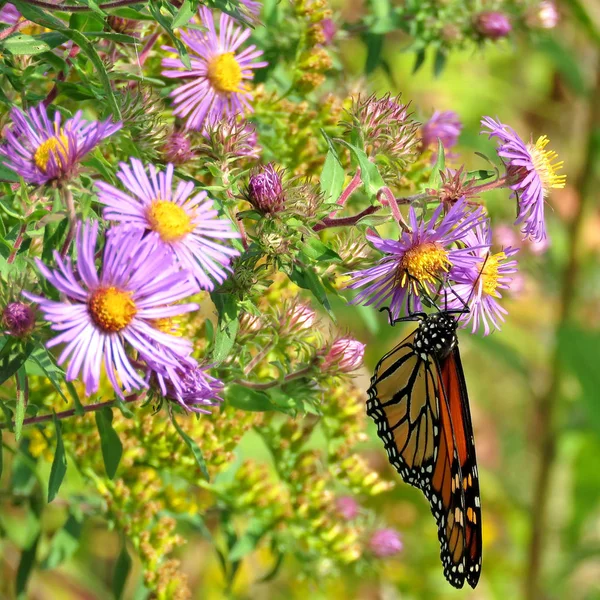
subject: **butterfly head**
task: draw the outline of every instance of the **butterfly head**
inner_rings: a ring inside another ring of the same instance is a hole
[[[450,353],[457,343],[456,329],[458,324],[456,318],[451,314],[445,313],[444,311],[428,315],[422,320],[415,335],[415,345],[418,352],[421,353],[433,354],[440,360],[446,358]]]

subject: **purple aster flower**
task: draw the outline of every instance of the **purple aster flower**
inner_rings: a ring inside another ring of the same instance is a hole
[[[518,248],[507,247],[502,251],[494,254],[490,252],[492,241],[492,234],[488,221],[467,233],[462,240],[466,245],[465,251],[471,253],[476,260],[474,266],[467,268],[459,268],[453,274],[454,282],[450,288],[447,305],[449,309],[463,310],[468,303],[469,311],[460,317],[459,322],[464,328],[471,322],[473,334],[483,325],[484,335],[488,335],[493,328],[500,330],[499,322],[503,322],[507,312],[500,304],[501,295],[500,290],[508,290],[513,274],[517,272],[517,260],[509,260],[518,252]]]
[[[214,290],[214,282],[221,283],[226,279],[231,259],[239,255],[238,251],[214,241],[239,237],[227,219],[220,219],[205,191],[201,191],[193,196],[194,182],[180,182],[173,191],[173,164],[168,164],[165,171],[158,171],[154,165],[149,164],[149,175],[140,160],[131,158],[131,166],[121,162],[117,177],[129,193],[125,193],[105,182],[95,182],[99,190],[98,201],[108,207],[102,212],[105,219],[126,224],[142,231],[150,230],[149,237],[172,253],[181,267],[190,271],[202,289]]]
[[[512,26],[508,16],[500,12],[492,11],[486,11],[478,14],[475,18],[475,28],[483,37],[491,39],[499,39],[507,36],[512,29]]]
[[[337,512],[346,520],[352,520],[356,518],[359,514],[360,506],[353,496],[341,496],[337,498],[335,503]]]
[[[557,156],[556,152],[545,149],[549,142],[547,136],[542,136],[534,143],[526,144],[511,127],[486,116],[481,122],[484,129],[481,133],[488,133],[490,138],[494,137],[499,140],[498,155],[505,161],[511,189],[515,191],[518,198],[518,216],[515,224],[523,225],[522,232],[525,238],[529,238],[534,241],[540,241],[546,238],[544,211],[545,200],[551,188],[564,188],[566,181],[566,175],[558,175],[557,171],[563,167],[563,161],[556,162]]]
[[[218,405],[223,401],[220,395],[223,391],[223,382],[209,375],[202,367],[194,365],[178,370],[166,377],[159,373],[156,374],[159,386],[164,396],[168,399],[173,400],[180,404],[185,410],[198,413],[210,414],[206,407],[213,407]]]
[[[445,150],[449,150],[456,144],[463,126],[455,112],[451,111],[442,111],[444,112],[435,111],[429,121],[422,125],[421,130],[421,134],[422,142],[424,147],[432,146],[437,147],[439,137]]]
[[[483,209],[479,207],[468,212],[464,197],[451,206],[447,214],[440,220],[442,209],[441,204],[436,210],[429,221],[418,221],[413,206],[409,210],[410,232],[403,232],[398,240],[384,239],[374,235],[367,235],[367,239],[379,250],[386,254],[375,266],[349,273],[352,280],[348,287],[352,289],[363,288],[352,301],[352,304],[374,305],[380,307],[389,302],[389,308],[394,318],[399,318],[406,301],[409,313],[421,310],[419,292],[434,293],[452,268],[460,266],[467,267],[472,266],[474,260],[472,256],[458,248],[450,247],[456,242],[463,239],[467,232],[483,220]]]
[[[191,69],[187,69],[179,58],[165,58],[162,62],[163,67],[168,67],[162,73],[166,78],[190,79],[171,93],[175,106],[174,115],[186,119],[186,128],[201,130],[207,121],[215,122],[224,117],[252,111],[250,103],[252,97],[247,82],[253,79],[253,69],[267,66],[267,62],[254,62],[263,53],[252,45],[238,53],[239,48],[250,36],[252,30],[236,26],[231,18],[222,12],[220,19],[219,34],[217,34],[212,13],[205,7],[200,7],[199,12],[202,25],[208,30],[204,32],[193,29],[180,31],[182,40],[190,50]],[[176,52],[174,48],[164,47],[167,51]]]
[[[383,558],[395,555],[401,551],[403,547],[403,544],[400,535],[396,530],[389,528],[385,528],[374,531],[368,543],[370,549],[375,556],[379,558]]]
[[[13,5],[7,2],[0,10],[0,23],[11,25],[15,25],[20,19],[21,15],[17,8]]]
[[[36,107],[31,108],[25,113],[15,106],[10,112],[14,125],[4,131],[5,142],[0,148],[0,154],[6,157],[6,165],[29,183],[41,185],[53,180],[62,180],[71,177],[81,159],[103,140],[121,129],[122,123],[112,123],[108,120],[103,122],[88,122],[81,119],[81,110],[63,124],[59,111],[55,112],[53,119],[49,119],[46,108],[42,103]]]
[[[362,365],[364,356],[364,350],[366,345],[352,338],[337,338],[334,342],[324,359],[322,366],[323,370],[334,368],[338,371],[349,373],[356,370]]]
[[[6,334],[18,337],[23,337],[29,334],[34,329],[36,319],[34,310],[27,304],[18,301],[8,303],[4,309],[0,321],[6,328]]]
[[[64,300],[56,301],[23,292],[25,297],[38,303],[45,318],[59,334],[48,342],[48,347],[66,344],[58,360],[59,365],[70,359],[66,374],[67,381],[72,381],[81,374],[88,395],[98,390],[103,359],[108,379],[118,394],[148,386],[127,355],[125,342],[138,353],[140,359],[164,370],[181,368],[182,362],[187,362],[193,346],[188,340],[165,333],[155,326],[156,320],[169,318],[199,309],[194,303],[173,304],[197,292],[198,288],[191,273],[174,269],[171,254],[148,237],[143,240],[143,230],[125,227],[110,231],[106,238],[100,274],[95,265],[95,251],[98,232],[98,222],[84,224],[78,228],[76,245],[78,258],[76,271],[68,257],[65,261],[55,252],[56,270],[50,270],[38,259],[36,263],[43,276],[63,295]]]

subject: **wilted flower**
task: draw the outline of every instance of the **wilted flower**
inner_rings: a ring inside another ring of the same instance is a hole
[[[430,189],[426,191],[433,196],[437,196],[447,209],[449,205],[453,204],[462,198],[466,200],[472,200],[478,197],[476,189],[477,180],[471,177],[464,170],[464,164],[458,170],[448,169],[440,172],[441,183],[438,189]]]
[[[475,16],[475,28],[483,37],[491,39],[497,39],[505,37],[509,34],[512,29],[512,26],[508,16],[503,13],[494,11],[485,11]]]
[[[165,171],[158,171],[153,164],[148,165],[149,175],[139,160],[131,158],[131,166],[121,162],[117,176],[129,193],[125,193],[105,182],[95,182],[99,190],[98,201],[107,206],[103,213],[104,219],[121,222],[142,231],[151,231],[150,236],[158,246],[167,247],[182,268],[189,269],[202,289],[213,290],[215,281],[221,283],[226,279],[231,259],[240,253],[236,250],[220,244],[214,241],[239,237],[227,219],[219,219],[217,210],[213,209],[213,203],[203,190],[190,198],[194,190],[194,182],[180,182],[173,191],[173,164],[168,164]]]
[[[439,137],[445,150],[449,150],[456,144],[463,126],[456,113],[452,111],[435,111],[431,118],[421,126],[421,138],[424,147],[432,146],[437,147]]]
[[[374,305],[380,307],[389,301],[389,308],[394,318],[398,318],[407,299],[414,294],[413,305],[408,302],[408,312],[413,312],[421,309],[419,293],[435,292],[446,275],[453,267],[461,265],[467,267],[473,265],[473,257],[450,247],[455,242],[463,239],[467,232],[481,222],[483,215],[481,206],[471,211],[467,211],[466,202],[462,199],[451,206],[447,214],[439,221],[442,211],[441,204],[436,210],[429,221],[418,220],[414,209],[411,205],[409,212],[410,232],[402,232],[399,240],[383,239],[375,235],[367,235],[367,239],[379,250],[386,254],[375,266],[349,273],[352,278],[349,289],[365,288],[352,300],[352,304]]]
[[[279,212],[284,208],[285,198],[282,181],[282,171],[275,168],[273,164],[270,163],[265,166],[259,167],[250,177],[245,196],[250,203],[258,210],[264,214],[273,214]]]
[[[359,368],[363,362],[365,344],[362,343],[352,338],[339,338],[334,341],[331,347],[323,362],[323,369],[335,368],[340,371],[345,373],[349,373]]]
[[[556,162],[557,156],[556,152],[545,149],[549,142],[547,136],[542,136],[534,143],[526,144],[511,127],[486,116],[481,122],[484,129],[481,133],[489,133],[489,137],[495,137],[499,140],[498,155],[506,161],[510,187],[518,198],[518,210],[517,225],[523,224],[522,231],[525,237],[537,242],[546,238],[544,214],[545,200],[551,188],[564,188],[566,181],[566,175],[557,175],[557,171],[563,167],[563,161]]]
[[[31,306],[22,302],[16,301],[7,304],[2,313],[1,323],[8,330],[4,333],[17,337],[22,337],[30,333],[33,329],[35,325],[35,313]]]
[[[198,366],[190,366],[182,370],[178,370],[176,377],[164,377],[158,372],[157,377],[159,386],[164,396],[179,403],[185,409],[192,412],[210,414],[206,407],[213,407],[218,405],[223,401],[220,395],[223,391],[223,382],[211,376],[202,368]]]
[[[202,26],[208,31],[199,31],[195,29],[180,30],[180,35],[190,52],[191,69],[187,69],[180,58],[166,58],[162,60],[162,66],[168,68],[161,73],[167,78],[188,79],[192,80],[177,88],[169,95],[174,99],[175,108],[172,114],[186,119],[186,128],[201,130],[206,122],[215,122],[225,117],[251,111],[250,101],[252,97],[247,82],[253,79],[253,69],[267,66],[267,62],[254,62],[263,53],[253,45],[238,53],[238,49],[250,36],[252,30],[233,25],[234,21],[223,12],[220,16],[219,34],[215,29],[213,13],[203,5],[199,11]],[[165,50],[176,53],[176,48],[164,47]]]
[[[0,154],[6,157],[6,165],[29,183],[41,185],[53,180],[62,180],[71,177],[81,159],[103,140],[118,131],[122,125],[112,123],[108,120],[103,122],[88,122],[81,119],[82,112],[78,111],[73,118],[66,120],[63,126],[61,114],[56,110],[52,122],[48,117],[46,108],[42,103],[24,112],[15,106],[10,113],[14,125],[4,131],[5,142],[0,148]]]
[[[373,95],[365,100],[359,98],[354,101],[350,113],[352,123],[346,124],[346,128],[351,130],[355,129],[359,130],[365,142],[369,154],[377,158],[386,158],[391,161],[397,166],[401,166],[413,161],[417,154],[418,142],[417,134],[420,124],[412,119],[409,110],[409,105],[402,104],[399,95],[392,100],[388,94],[380,99]]]
[[[154,240],[147,237],[142,241],[144,233],[141,229],[122,227],[108,233],[99,274],[95,265],[95,250],[98,231],[98,222],[80,225],[77,235],[77,278],[70,259],[63,260],[56,251],[54,255],[58,270],[50,270],[37,258],[36,263],[43,276],[65,297],[63,301],[54,301],[23,291],[25,297],[38,303],[45,318],[59,334],[48,342],[48,347],[67,343],[58,360],[59,364],[70,358],[66,374],[67,381],[75,380],[81,372],[87,395],[98,391],[102,361],[109,379],[117,394],[147,386],[143,378],[138,374],[125,349],[125,341],[138,353],[140,358],[163,369],[178,369],[191,353],[192,345],[188,340],[164,333],[154,326],[155,320],[172,317],[199,309],[198,305],[191,303],[179,305],[173,304],[199,291],[190,272],[175,270],[169,251],[156,245]]]
[[[554,2],[550,0],[545,0],[540,2],[535,6],[530,7],[527,13],[526,18],[527,24],[531,27],[535,28],[550,29],[554,28],[559,23],[560,17],[558,10]]]
[[[469,311],[460,316],[459,322],[463,327],[472,322],[472,332],[483,326],[485,336],[491,332],[490,323],[494,329],[500,329],[499,322],[504,321],[504,315],[508,313],[498,302],[502,297],[499,290],[508,290],[512,279],[512,275],[517,272],[517,260],[508,260],[518,252],[517,248],[506,247],[500,252],[494,254],[490,253],[492,234],[488,222],[468,232],[462,240],[466,245],[466,251],[471,253],[477,260],[473,267],[457,269],[453,276],[455,282],[450,289],[447,305],[449,309],[463,310],[468,302]]]
[[[163,156],[166,162],[176,165],[182,165],[189,161],[195,154],[191,151],[191,143],[188,137],[184,133],[180,132],[174,131],[168,138],[162,150]]]
[[[403,544],[400,535],[396,530],[389,528],[383,528],[373,532],[368,543],[369,548],[374,555],[379,558],[383,558],[395,555],[401,551],[403,547]]]
[[[359,514],[360,506],[353,496],[341,496],[336,498],[336,509],[339,514],[346,520],[352,520],[356,518]]]

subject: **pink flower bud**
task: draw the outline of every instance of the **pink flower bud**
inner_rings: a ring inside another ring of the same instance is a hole
[[[267,166],[261,167],[250,177],[247,189],[246,196],[253,206],[263,213],[276,213],[280,211],[284,208],[285,198],[280,170],[279,172],[270,162]]]
[[[323,367],[325,369],[335,366],[339,370],[346,373],[352,372],[360,367],[363,362],[365,344],[362,343],[352,338],[337,338],[334,342],[324,360]]]
[[[28,305],[21,302],[12,302],[6,306],[2,314],[2,323],[6,328],[9,335],[20,337],[27,335],[33,330],[35,323],[35,314],[32,308]]]
[[[561,18],[554,2],[550,0],[544,0],[536,6],[531,7],[526,16],[526,21],[529,26],[533,28],[550,29],[555,28]]]
[[[355,519],[358,515],[360,507],[357,501],[351,496],[342,496],[337,498],[335,503],[337,512],[346,520],[351,520]]]
[[[503,13],[492,11],[486,11],[478,14],[475,18],[475,28],[483,37],[491,39],[497,39],[505,37],[509,34],[512,29],[511,23],[508,17]]]
[[[393,529],[389,528],[375,530],[371,537],[368,544],[370,549],[375,556],[379,558],[389,557],[398,553],[402,550],[403,546],[399,533]]]
[[[306,329],[310,329],[314,324],[316,316],[315,312],[308,306],[303,304],[300,304],[293,307],[289,313],[289,324],[290,328]]]
[[[173,132],[169,137],[163,149],[163,155],[166,161],[175,165],[182,165],[192,158],[193,154],[190,141],[183,133],[177,132]]]

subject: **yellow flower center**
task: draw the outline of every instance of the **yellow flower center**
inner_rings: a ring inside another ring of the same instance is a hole
[[[448,258],[448,252],[439,244],[430,242],[410,248],[404,255],[400,263],[398,275],[400,278],[400,285],[405,286],[409,282],[413,287],[415,293],[418,293],[418,286],[427,283],[439,283],[442,272],[447,272],[451,264]]]
[[[111,333],[120,331],[130,324],[137,313],[137,308],[131,298],[131,294],[112,286],[107,288],[101,288],[95,291],[90,299],[88,304],[91,315],[96,325],[105,331]]]
[[[499,274],[499,266],[502,261],[506,260],[506,255],[503,251],[495,254],[489,254],[486,260],[480,276],[484,293],[491,296],[500,297],[499,293],[496,290],[498,286]]]
[[[152,326],[164,333],[181,337],[182,335],[180,328],[181,324],[181,319],[177,317],[166,317],[164,318],[156,319],[151,321]]]
[[[147,213],[147,218],[150,224],[150,228],[158,233],[163,241],[168,243],[177,241],[183,238],[194,229],[191,217],[182,207],[173,202],[161,200],[154,200],[150,206]]]
[[[558,157],[557,153],[551,150],[545,150],[550,140],[545,136],[540,136],[534,145],[529,143],[527,147],[532,157],[534,168],[542,183],[542,186],[545,196],[550,188],[564,188],[566,181],[566,175],[557,175],[557,171],[563,167],[564,161],[555,162]]]
[[[39,145],[35,152],[34,157],[35,164],[41,171],[46,172],[51,155],[58,165],[62,166],[66,165],[66,160],[68,156],[69,145],[67,136],[61,131],[60,135],[54,136],[49,138]]]
[[[240,65],[237,61],[234,53],[231,52],[218,55],[208,62],[207,76],[211,83],[213,88],[222,93],[230,93],[240,91],[240,84],[242,80],[242,69]]]

